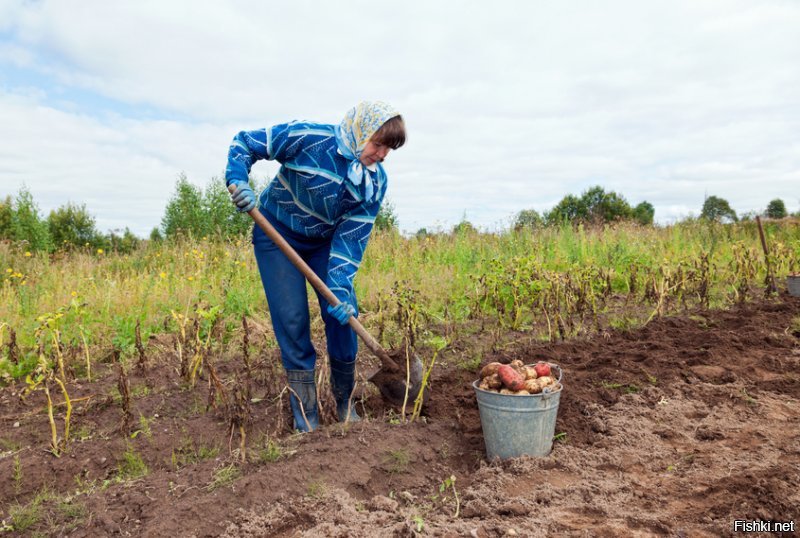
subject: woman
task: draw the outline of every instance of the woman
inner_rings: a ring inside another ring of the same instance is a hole
[[[340,422],[361,420],[350,403],[354,384],[357,336],[348,323],[349,316],[359,314],[352,283],[364,253],[373,224],[387,187],[387,177],[381,164],[391,149],[397,149],[404,144],[406,135],[402,116],[387,104],[380,102],[362,102],[350,110],[339,125],[293,122],[254,131],[242,131],[235,136],[229,151],[225,182],[237,185],[231,199],[241,213],[258,206],[260,211],[340,300],[341,304],[333,308],[318,294],[325,330],[331,370],[331,382]],[[316,355],[310,336],[310,322],[305,277],[256,225],[253,232],[254,249],[284,367],[293,393],[290,398],[295,428],[301,431],[312,431],[319,425],[314,372]],[[257,198],[248,184],[248,177],[252,164],[259,159],[277,160],[281,166],[276,176]]]

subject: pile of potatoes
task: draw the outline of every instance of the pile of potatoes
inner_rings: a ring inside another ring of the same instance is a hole
[[[544,388],[549,387],[551,391],[557,388],[557,380],[551,375],[550,366],[547,362],[540,362],[535,365],[524,365],[521,360],[515,360],[508,364],[493,362],[488,364],[480,371],[480,382],[478,386],[480,389],[510,395],[528,395],[541,393]]]

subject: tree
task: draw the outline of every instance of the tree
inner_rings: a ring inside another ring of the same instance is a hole
[[[136,235],[132,233],[130,229],[127,226],[124,230],[122,236],[118,235],[119,230],[112,230],[104,239],[107,248],[114,251],[125,254],[129,254],[138,247],[141,241]]]
[[[649,225],[653,224],[654,220],[655,209],[653,205],[646,201],[643,201],[633,208],[632,212],[632,216],[634,220],[643,225]]]
[[[32,250],[44,250],[48,251],[52,249],[52,242],[47,221],[40,216],[38,206],[34,201],[31,193],[23,185],[14,201],[13,205],[11,223],[11,238],[16,241],[27,241]]]
[[[565,222],[570,222],[578,220],[586,220],[588,213],[587,209],[580,198],[573,195],[567,195],[554,207],[550,211],[546,213],[545,218],[548,224],[559,224]]]
[[[603,223],[634,218],[638,219],[630,205],[623,196],[613,191],[607,192],[600,186],[594,186],[582,193],[580,197],[572,195],[567,195],[551,210],[544,215],[548,224],[558,224],[566,222],[584,221],[594,223]],[[648,205],[651,210],[653,205],[648,204],[641,208],[642,213],[640,216],[646,220]]]
[[[765,212],[765,216],[774,219],[780,219],[785,218],[788,214],[786,207],[782,199],[777,198],[769,202]]]
[[[627,219],[631,218],[632,214],[631,206],[623,196],[613,191],[607,193],[601,186],[595,186],[584,192],[581,197],[581,202],[587,213],[588,220],[595,223],[610,222]]]
[[[535,210],[531,209],[520,210],[515,217],[513,223],[513,230],[518,231],[527,228],[529,229],[541,227],[544,223],[542,216]]]
[[[12,239],[12,231],[13,205],[11,196],[7,196],[5,199],[0,201],[0,240],[5,239]]]
[[[185,174],[181,173],[176,183],[175,193],[168,202],[162,222],[165,237],[173,237],[179,233],[200,235],[204,234],[203,196],[201,190],[189,182]]]
[[[79,205],[69,202],[67,204],[51,211],[48,220],[49,231],[56,248],[82,246],[88,243],[95,247],[101,239],[96,229],[95,220],[86,209],[85,204]]]
[[[398,226],[397,222],[398,218],[395,212],[395,206],[390,200],[384,200],[375,219],[374,228],[379,231],[385,231],[396,230]]]
[[[705,201],[703,205],[700,217],[707,220],[718,222],[730,221],[734,222],[738,221],[736,213],[730,206],[728,201],[722,198],[715,196],[709,196]]]

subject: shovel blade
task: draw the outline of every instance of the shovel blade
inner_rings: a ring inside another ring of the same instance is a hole
[[[411,362],[410,371],[407,376],[404,368],[397,372],[393,372],[380,368],[369,376],[368,380],[378,388],[385,402],[397,407],[402,407],[405,401],[406,406],[413,405],[421,391],[423,395],[423,407],[428,403],[429,392],[424,389],[422,381],[423,375],[423,363],[416,357]]]

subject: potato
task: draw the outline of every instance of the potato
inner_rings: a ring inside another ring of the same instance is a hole
[[[503,385],[498,374],[494,374],[489,376],[485,379],[490,389],[495,390],[500,389]]]
[[[497,373],[497,370],[502,363],[496,362],[491,362],[482,368],[480,374],[480,378],[482,379]]]
[[[530,393],[526,390],[523,389],[523,390],[518,391],[513,394],[517,395],[530,395]]]
[[[518,359],[515,359],[510,362],[510,365],[516,369],[516,368],[520,368],[524,366],[524,362]]]
[[[535,394],[540,393],[543,387],[539,379],[529,379],[525,381],[525,390],[530,394]]]
[[[489,383],[488,385],[488,380],[485,378],[481,380],[478,386],[479,389],[486,390],[490,390]]]
[[[543,388],[547,386],[553,385],[555,383],[555,379],[551,376],[542,376],[538,378],[538,379],[542,385]]]
[[[500,394],[509,395],[513,395],[514,393],[515,392],[508,389],[504,388],[499,391]]]
[[[525,380],[537,379],[538,375],[535,370],[532,366],[525,366],[524,369]]]
[[[502,365],[498,369],[498,375],[504,386],[515,392],[524,389],[525,378],[510,365]]]

